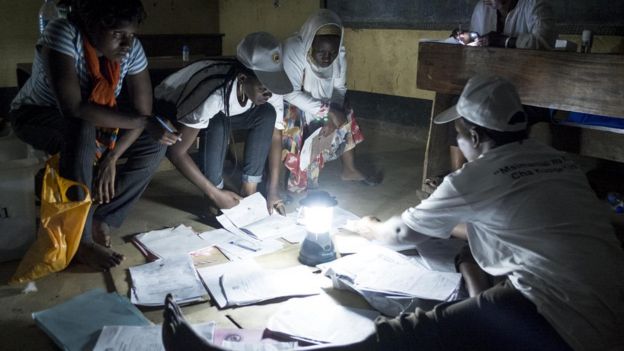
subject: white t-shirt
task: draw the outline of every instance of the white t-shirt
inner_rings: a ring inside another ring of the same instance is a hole
[[[169,76],[158,85],[154,90],[154,98],[175,103],[186,86],[187,82],[192,78],[195,73],[218,62],[208,60],[204,60],[192,64],[180,70]],[[225,109],[223,95],[223,89],[220,88],[216,90],[193,111],[185,116],[178,118],[179,122],[191,128],[202,129],[208,127],[210,119],[221,112],[225,113]],[[236,90],[238,81],[236,77],[231,83],[233,88],[228,99],[229,107],[229,116],[234,116],[246,112],[254,106],[249,100],[245,106],[241,106],[237,99]],[[283,116],[284,118],[284,104],[282,95],[273,94],[268,101],[274,108],[276,113],[275,129],[284,130]]]
[[[607,207],[597,199],[579,168],[562,153],[532,140],[496,147],[447,177],[433,194],[417,206],[404,211],[402,218],[408,226],[419,233],[441,238],[449,238],[451,229],[460,223],[467,223],[469,245],[478,264],[487,272],[496,276],[507,275],[515,287],[534,303],[539,311],[574,349],[619,349],[624,346],[621,335],[624,330],[624,254],[613,232]]]
[[[557,35],[555,28],[555,20],[553,10],[548,0],[519,0],[513,10],[509,13],[505,19],[503,34],[516,38],[516,47],[527,49],[553,49]],[[471,31],[478,32],[481,36],[497,29],[497,11],[491,7],[484,4],[483,0],[481,0],[474,8],[471,20]]]
[[[179,119],[179,122],[189,127],[197,129],[202,129],[208,127],[210,119],[221,112],[225,114],[225,108],[223,98],[223,89],[217,89],[214,93],[209,96],[195,111]],[[231,89],[229,100],[229,116],[233,116],[241,114],[252,108],[254,104],[248,100],[245,106],[241,106],[237,99],[236,89]],[[283,97],[274,93],[268,101],[275,108],[276,116],[275,129],[284,130],[283,117]],[[235,88],[239,80],[235,79],[232,83]]]

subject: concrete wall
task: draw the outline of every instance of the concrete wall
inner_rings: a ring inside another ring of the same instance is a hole
[[[16,87],[15,66],[17,62],[32,62],[34,46],[38,36],[37,23],[37,12],[43,1],[40,0],[0,0],[0,27],[2,35],[0,39],[0,87]],[[144,33],[157,34],[203,33],[213,33],[219,31],[218,0],[144,0],[143,3],[148,16],[140,30]]]
[[[348,74],[348,86],[351,90],[423,99],[433,99],[433,93],[416,89],[416,73],[419,39],[445,39],[451,31],[396,30],[392,29],[346,29],[345,31],[345,44],[347,51],[349,69]],[[263,30],[270,32],[280,39],[286,38],[298,29],[308,16],[321,5],[318,0],[279,0],[280,7],[273,7],[274,1],[240,0],[219,0],[220,32],[225,34],[223,49],[224,54],[234,55],[237,42],[247,33]],[[596,36],[593,52],[614,53],[624,53],[624,38],[620,37]],[[575,41],[580,45],[580,35],[564,35],[563,38]]]
[[[320,0],[219,0],[219,12],[220,32],[225,34],[223,45],[223,54],[234,56],[237,44],[246,34],[257,31],[265,31],[271,33],[281,41],[296,32],[311,13],[318,9],[320,5]],[[275,7],[276,2],[279,6]]]
[[[234,54],[237,42],[247,33],[262,30],[270,32],[280,39],[284,39],[296,31],[310,14],[321,6],[319,0],[152,0],[143,2],[149,16],[141,29],[142,33],[158,34],[179,33],[203,33],[224,32],[223,53],[227,55]],[[415,81],[419,40],[424,38],[439,39],[448,36],[448,31],[436,31],[365,29],[358,30],[346,29],[345,36],[349,65],[348,84],[350,89],[367,92],[423,99],[432,99],[432,93],[416,89]],[[0,38],[0,87],[15,87],[15,63],[32,61],[34,43],[37,37],[36,14],[42,1],[32,0],[15,1],[0,0],[0,25],[4,34]],[[624,53],[624,37],[595,37],[594,52],[615,52]],[[580,42],[580,36],[563,36],[567,39]]]

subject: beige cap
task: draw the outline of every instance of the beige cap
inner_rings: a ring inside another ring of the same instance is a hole
[[[275,94],[283,95],[291,92],[293,88],[291,83],[283,68],[281,43],[272,35],[266,32],[256,32],[248,35],[237,45],[237,58],[243,65],[252,70],[263,85],[270,91]]]
[[[434,118],[434,123],[439,124],[446,123],[462,117],[475,124],[493,130],[505,132],[513,132],[526,130],[527,126],[527,119],[517,92],[514,86],[507,80],[497,76],[489,75],[478,75],[471,78],[466,84],[456,105],[444,111]],[[512,118],[519,112],[525,114],[525,118]]]

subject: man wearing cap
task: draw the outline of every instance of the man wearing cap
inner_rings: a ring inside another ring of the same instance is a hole
[[[490,274],[507,278],[504,282],[474,297],[459,301],[441,303],[428,312],[418,309],[391,319],[380,317],[376,322],[376,333],[359,343],[325,348],[332,350],[623,350],[624,344],[621,332],[624,328],[624,256],[611,227],[607,210],[594,195],[580,169],[561,152],[526,138],[527,121],[515,88],[506,79],[490,76],[475,76],[467,82],[457,105],[435,118],[436,123],[454,122],[458,133],[458,144],[468,161],[461,169],[449,175],[430,197],[400,215],[382,223],[367,218],[360,223],[360,235],[390,242],[421,242],[431,237],[446,238],[463,231],[480,266]],[[193,345],[195,350],[218,350],[193,332],[172,299],[168,297],[164,314],[163,339],[166,350],[186,349],[179,345]]]
[[[448,239],[451,235],[466,236],[478,266],[491,275],[505,278],[504,282],[466,300],[442,304],[427,313],[422,311],[377,323],[377,338],[386,350],[420,349],[471,350],[498,349],[550,350],[575,349],[618,350],[624,347],[621,331],[624,327],[624,255],[613,232],[608,212],[596,197],[580,169],[564,154],[527,137],[527,120],[517,93],[512,84],[502,78],[491,76],[476,76],[468,81],[456,105],[435,118],[435,124],[454,122],[459,147],[468,161],[462,168],[447,176],[431,196],[401,215],[380,223],[365,218],[359,226],[363,236],[394,242],[419,242],[431,237]]]
[[[292,86],[283,69],[281,45],[270,33],[258,32],[247,35],[238,45],[236,60],[203,60],[190,65],[168,77],[155,89],[156,111],[174,122],[182,140],[168,149],[167,156],[180,172],[201,190],[218,210],[234,207],[242,197],[256,192],[258,183],[262,181],[262,175],[270,147],[274,128],[283,130],[283,100],[281,94],[292,92]],[[248,129],[244,155],[241,195],[223,189],[223,166],[231,129]],[[201,130],[198,165],[193,161],[187,151]]]

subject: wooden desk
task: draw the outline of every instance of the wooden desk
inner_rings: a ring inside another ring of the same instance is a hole
[[[616,117],[624,117],[624,55],[586,54],[566,52],[472,47],[430,42],[422,42],[419,46],[419,53],[417,75],[417,88],[435,91],[425,158],[423,180],[450,170],[449,147],[449,129],[452,124],[436,125],[432,122],[433,117],[452,105],[469,78],[476,74],[495,74],[510,80],[517,88],[522,102],[527,105]],[[581,139],[580,154],[624,162],[624,139],[618,134],[592,130],[583,130]],[[423,184],[423,190],[430,190]]]

